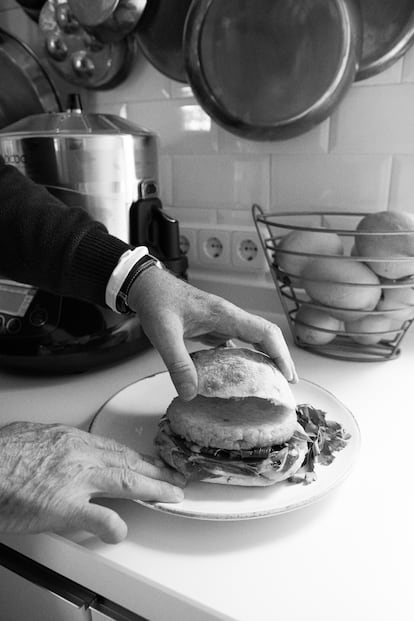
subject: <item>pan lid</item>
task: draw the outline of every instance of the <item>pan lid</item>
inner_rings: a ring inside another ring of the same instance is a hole
[[[66,111],[58,113],[47,113],[31,115],[4,128],[0,132],[0,137],[5,135],[9,137],[24,136],[37,137],[41,136],[90,135],[102,134],[107,135],[141,135],[154,136],[153,132],[143,128],[117,115],[93,113],[83,113],[80,97],[76,92],[68,96],[68,102]]]
[[[184,46],[187,77],[196,98],[207,113],[218,123],[234,134],[257,140],[274,140],[290,138],[305,132],[328,117],[354,79],[361,51],[362,31],[359,9],[355,0],[308,0],[301,2],[293,0],[217,0],[194,0],[188,12],[184,35]]]

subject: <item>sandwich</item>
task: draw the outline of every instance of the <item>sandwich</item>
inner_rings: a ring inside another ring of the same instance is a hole
[[[269,486],[294,476],[305,463],[312,440],[299,422],[296,403],[288,382],[268,356],[257,351],[246,348],[227,347],[197,351],[192,356],[198,375],[198,395],[188,403],[175,396],[159,423],[155,444],[158,454],[170,466],[185,475],[188,480],[244,486]]]

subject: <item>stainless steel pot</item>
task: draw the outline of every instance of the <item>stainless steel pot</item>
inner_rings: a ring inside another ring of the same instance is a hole
[[[158,153],[157,138],[155,134],[115,115],[86,114],[82,111],[79,98],[75,94],[65,112],[32,115],[0,131],[0,153],[7,162],[15,166],[36,182],[47,187],[49,191],[69,205],[82,206],[96,219],[104,223],[112,234],[126,241],[130,240],[130,208],[137,200],[157,195],[158,177]]]

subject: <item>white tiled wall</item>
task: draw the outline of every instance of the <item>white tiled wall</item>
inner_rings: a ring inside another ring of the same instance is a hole
[[[268,210],[307,210],[314,209],[369,210],[395,209],[414,212],[414,48],[390,68],[376,77],[354,84],[329,120],[302,136],[284,142],[254,142],[241,139],[216,126],[197,104],[188,86],[170,80],[155,70],[140,55],[129,77],[114,90],[83,93],[84,102],[90,110],[120,114],[155,131],[160,136],[161,190],[164,206],[185,225],[192,228],[222,226],[235,227],[252,226],[251,205],[255,201]],[[248,306],[252,290],[260,290],[260,311],[277,304],[269,274],[233,272],[195,273],[194,278],[197,283]],[[19,35],[40,52],[35,24],[27,18],[13,0],[1,2],[0,26]]]

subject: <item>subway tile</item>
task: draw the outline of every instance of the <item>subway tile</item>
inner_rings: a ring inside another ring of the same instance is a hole
[[[215,129],[210,120],[196,103],[192,101],[171,100],[167,101],[158,101],[135,103],[128,103],[128,118],[155,131],[160,136],[160,146],[162,151],[168,153],[181,153],[185,154],[200,153],[213,153],[216,149],[216,134]]]
[[[414,82],[414,46],[412,46],[406,53],[403,59],[403,65],[402,80],[405,82]]]
[[[116,115],[121,117],[126,118],[127,114],[127,108],[125,103],[121,101],[104,101],[98,102],[95,97],[91,96],[91,92],[87,91],[82,99],[83,108],[87,110],[89,113],[110,114]]]
[[[164,206],[170,215],[178,220],[181,225],[189,228],[206,227],[213,227],[217,225],[217,215],[214,209],[187,207],[181,207],[174,205],[164,205]]]
[[[237,154],[244,153],[268,154],[279,153],[285,154],[322,153],[328,151],[329,139],[329,118],[327,120],[307,132],[295,137],[285,140],[254,141],[241,138],[222,128],[218,128],[218,147],[220,152]]]
[[[340,209],[351,210],[362,209],[371,210],[386,209],[388,196],[391,165],[391,158],[387,156],[371,155],[332,155],[298,156],[272,156],[271,185],[272,189],[271,206],[289,210],[297,208],[307,210],[322,208],[327,210]]]
[[[198,155],[194,156],[177,156],[173,158],[173,195],[175,204],[184,206],[246,209],[250,207],[253,202],[258,202],[267,206],[269,202],[269,159],[265,156],[244,156],[234,157],[221,155],[209,156]]]
[[[403,155],[399,156],[394,156],[393,161],[390,190],[389,205],[390,210],[404,211],[409,212],[414,214],[414,155]]]
[[[414,92],[414,84],[399,84],[401,85],[362,87],[353,87],[333,115],[331,121],[331,148],[332,152],[353,153],[414,153],[414,116],[413,112]]]
[[[171,80],[170,85],[170,93],[173,98],[194,98],[194,94],[190,85],[186,83],[176,82],[178,81]]]
[[[159,154],[159,192],[161,201],[165,204],[170,205],[172,204],[172,160],[171,156],[163,155]]]
[[[222,210],[218,210],[217,215],[217,220],[218,224],[234,229],[254,226],[254,222],[252,214],[251,206],[244,209],[236,210],[228,209]]]
[[[403,67],[403,60],[404,59],[400,58],[387,68],[376,74],[368,78],[361,80],[355,81],[353,87],[364,86],[371,86],[389,84],[398,84],[402,81]]]

